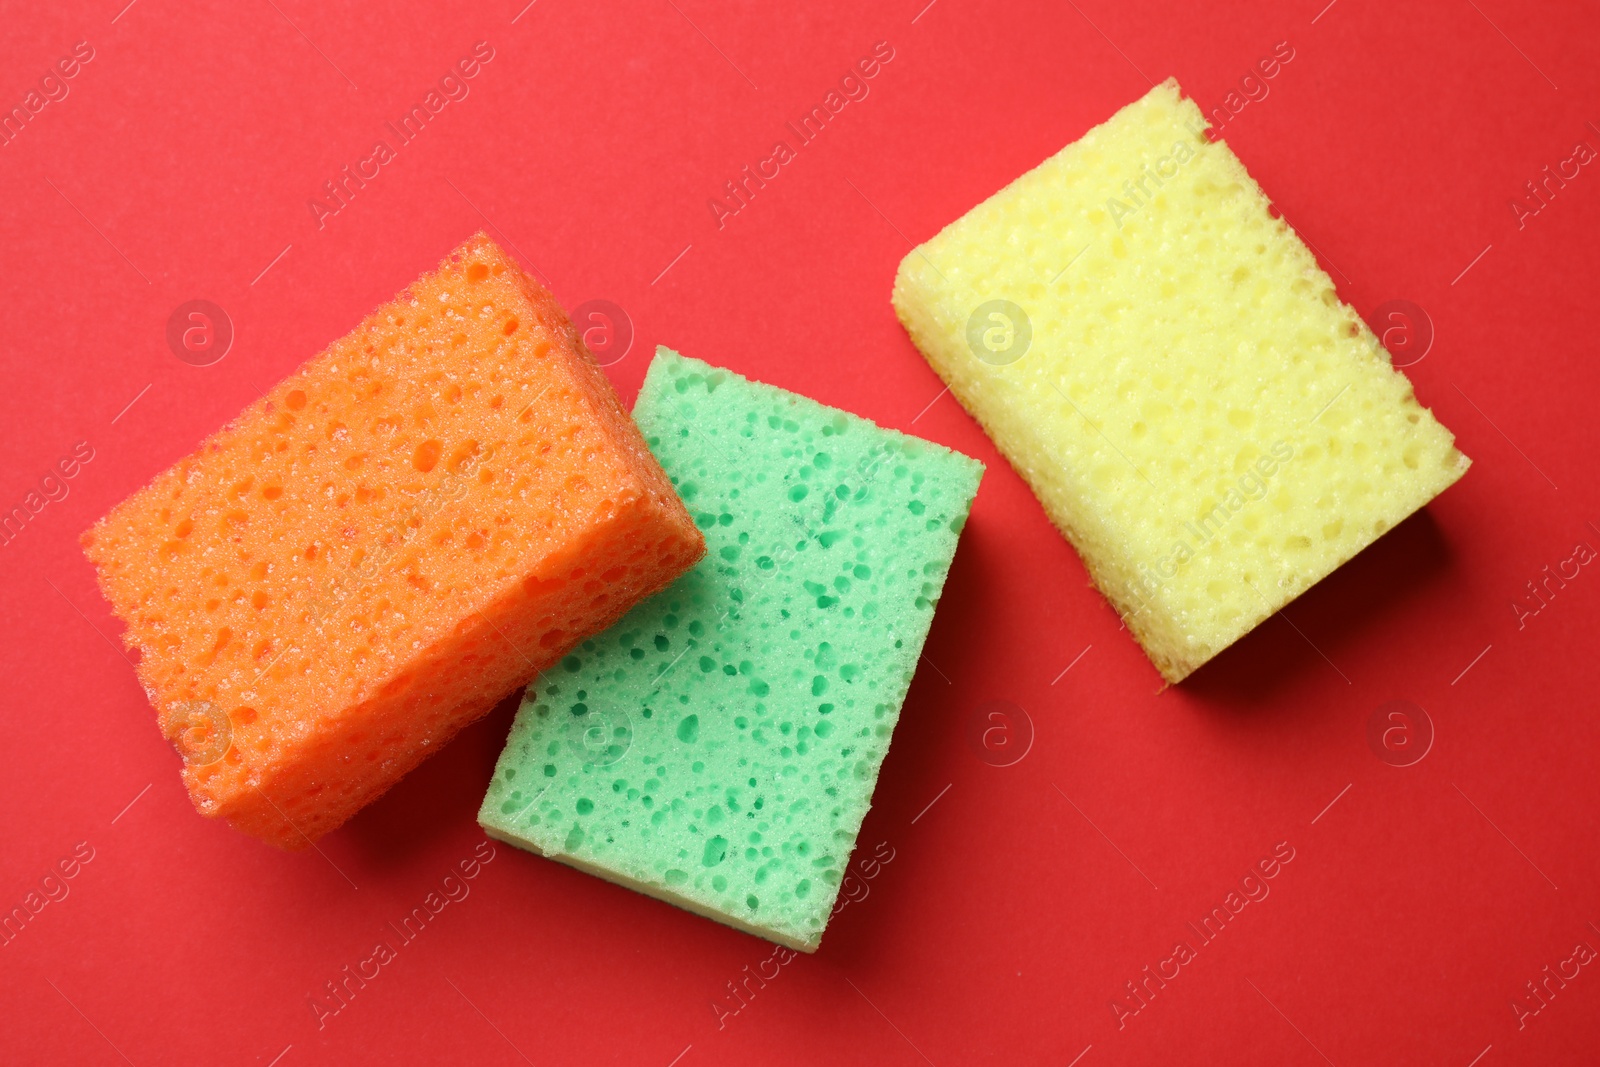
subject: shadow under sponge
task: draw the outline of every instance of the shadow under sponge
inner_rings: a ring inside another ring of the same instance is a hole
[[[797,950],[815,951],[829,917],[983,469],[977,460],[662,349],[648,372],[633,415],[705,535],[708,555],[692,571],[542,675],[528,690],[478,818],[489,834]]]

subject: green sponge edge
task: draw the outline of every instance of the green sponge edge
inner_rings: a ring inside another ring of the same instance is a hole
[[[491,836],[790,948],[811,953],[819,946],[983,468],[969,457],[661,348],[639,393],[634,419],[707,537],[706,559],[666,591],[637,606],[611,630],[587,641],[529,686],[478,816]]]

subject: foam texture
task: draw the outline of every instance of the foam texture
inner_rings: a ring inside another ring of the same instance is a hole
[[[272,843],[298,848],[338,825],[518,685],[686,570],[703,553],[703,540],[608,383],[556,301],[481,233],[254,404],[100,522],[82,538],[105,594],[126,624],[125,644],[140,651],[138,673],[167,735],[185,756],[184,778],[197,809]]]
[[[830,914],[983,468],[965,456],[663,349],[651,365],[634,416],[706,536],[708,554],[696,568],[599,637],[587,641],[530,687],[480,812],[480,823],[495,836],[796,949],[815,950]]]
[[[1198,108],[1170,80],[999,192],[904,258],[895,281],[893,305],[915,344],[1027,482],[1166,679],[1177,682],[1450,485],[1469,465],[1356,312],[1338,299],[1331,281],[1225,143],[1208,141]]]

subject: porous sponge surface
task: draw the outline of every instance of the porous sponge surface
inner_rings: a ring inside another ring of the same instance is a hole
[[[1169,80],[983,203],[903,259],[892,302],[917,347],[1028,483],[1167,680],[1180,680],[1459,478],[1469,464],[1353,309],[1339,301],[1331,281],[1225,143],[1208,141],[1200,110]]]
[[[124,503],[83,536],[104,592],[126,624],[125,643],[140,650],[138,672],[166,733],[186,755],[185,780],[198,809],[276,844],[297,848],[338,825],[493,703],[693,564],[704,542],[635,427],[555,300],[481,233]]]
[[[982,465],[965,456],[663,349],[649,370],[633,415],[707,538],[707,555],[696,568],[599,637],[587,641],[529,687],[478,818],[491,834],[795,948],[814,950],[829,916],[981,474]]]

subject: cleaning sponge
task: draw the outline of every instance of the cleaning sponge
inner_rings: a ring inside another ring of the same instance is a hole
[[[816,949],[834,902],[982,470],[967,457],[662,349],[651,365],[633,415],[707,538],[707,556],[696,568],[598,638],[586,642],[529,687],[478,818],[490,834],[804,952]]]
[[[1200,111],[1170,79],[983,203],[903,259],[894,285],[893,305],[915,344],[1030,486],[1166,679],[1180,680],[1451,484],[1469,465],[1352,308],[1342,303],[1304,242],[1282,221],[1227,144],[1207,140]]]
[[[197,809],[280,846],[301,847],[346,819],[511,690],[686,570],[703,553],[703,539],[573,327],[554,299],[481,233],[298,371],[97,524],[82,540],[106,595],[127,626],[124,641],[140,650],[138,671],[167,735],[185,755],[184,776]]]

